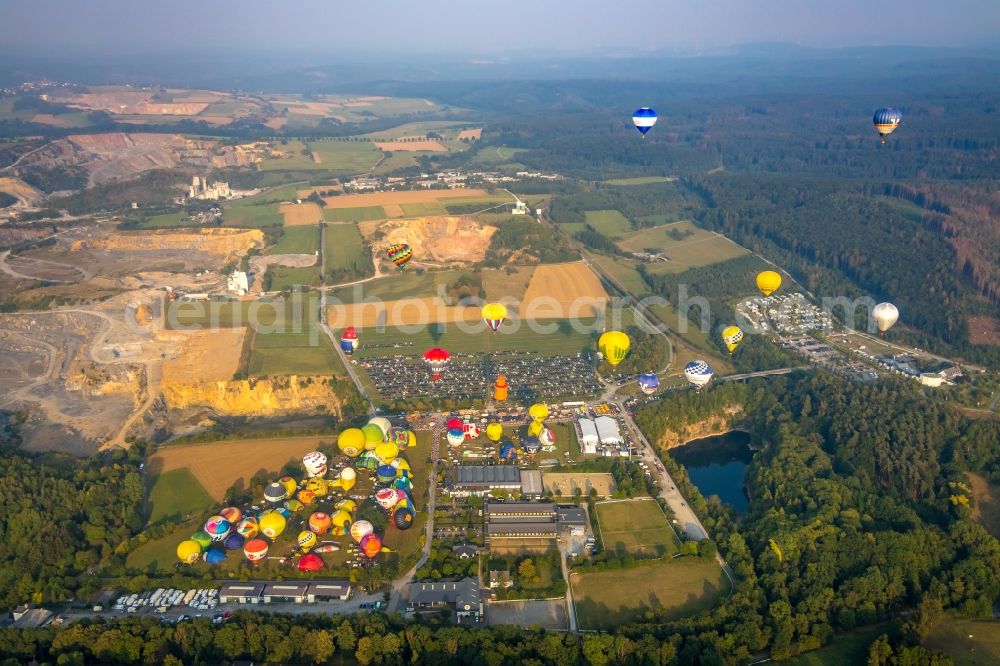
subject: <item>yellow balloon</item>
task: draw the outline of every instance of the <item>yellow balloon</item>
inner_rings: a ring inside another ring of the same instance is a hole
[[[192,564],[198,561],[202,552],[200,544],[193,540],[186,540],[177,545],[176,554],[179,560],[185,564]]]
[[[768,297],[781,286],[782,280],[781,275],[774,271],[767,270],[758,274],[756,278],[756,284],[758,288],[765,297]]]
[[[546,405],[541,403],[535,403],[529,409],[529,414],[532,419],[540,422],[547,418],[549,411]]]
[[[331,519],[333,524],[338,527],[343,528],[350,525],[352,521],[352,516],[350,512],[341,509],[334,513]]]
[[[599,339],[598,346],[603,355],[605,360],[613,367],[617,366],[626,356],[630,348],[630,339],[626,334],[620,331],[609,331],[601,335]]]
[[[334,506],[339,510],[349,511],[347,512],[354,513],[357,509],[357,504],[355,500],[349,499],[342,499]]]
[[[726,328],[722,331],[722,338],[730,354],[732,354],[739,345],[744,336],[743,330],[734,325]]]
[[[327,482],[324,478],[315,477],[308,480],[306,484],[306,489],[312,492],[315,496],[320,497],[325,496],[328,492]]]
[[[542,431],[543,427],[543,423],[540,421],[532,421],[528,426],[527,431],[528,435],[534,437],[538,437]]]
[[[352,457],[357,457],[361,451],[365,449],[366,439],[364,432],[358,428],[349,428],[342,431],[338,437],[338,448],[346,455]]]
[[[499,423],[494,422],[489,424],[486,429],[486,435],[490,441],[497,442],[503,437],[503,426]]]
[[[484,305],[481,311],[481,316],[489,328],[495,332],[507,317],[507,310],[505,306],[499,303],[489,303]]]
[[[388,464],[397,457],[399,453],[399,449],[398,445],[392,442],[383,442],[376,445],[374,452],[378,461],[383,464]]]
[[[298,546],[304,551],[308,551],[316,545],[317,541],[317,537],[315,533],[311,531],[303,531],[298,535],[297,542]]]

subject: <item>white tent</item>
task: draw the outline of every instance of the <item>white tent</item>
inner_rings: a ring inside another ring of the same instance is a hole
[[[613,418],[609,416],[600,416],[595,419],[596,430],[601,443],[605,445],[611,445],[622,444],[624,440],[621,434],[617,421]]]

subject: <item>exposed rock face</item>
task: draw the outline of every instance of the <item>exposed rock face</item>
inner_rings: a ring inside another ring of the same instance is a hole
[[[723,410],[721,414],[717,414],[703,420],[690,422],[677,431],[668,429],[656,444],[664,449],[668,449],[683,445],[692,440],[724,434],[732,430],[744,410],[742,405],[731,405]]]
[[[341,416],[341,403],[332,386],[327,383],[327,377],[309,377],[291,376],[286,378],[206,382],[202,383],[164,383],[162,391],[169,409],[177,410],[195,407],[207,407],[221,414],[232,416],[272,416],[286,412],[315,410],[319,408],[330,414]]]

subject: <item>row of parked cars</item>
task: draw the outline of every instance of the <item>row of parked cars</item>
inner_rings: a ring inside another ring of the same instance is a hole
[[[165,613],[168,608],[175,606],[186,606],[198,610],[207,610],[214,609],[218,602],[218,589],[194,589],[186,591],[171,589],[159,588],[155,591],[126,595],[118,598],[114,605],[114,610],[133,613],[144,607],[155,608],[157,613]]]

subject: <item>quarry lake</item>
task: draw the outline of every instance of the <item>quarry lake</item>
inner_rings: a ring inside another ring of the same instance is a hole
[[[752,458],[754,452],[749,448],[750,434],[742,431],[732,431],[725,434],[694,440],[682,446],[670,449],[669,454],[679,463],[685,466],[691,480],[699,489],[703,496],[718,495],[722,501],[734,507],[739,514],[745,513],[748,502],[743,486],[745,471]]]

